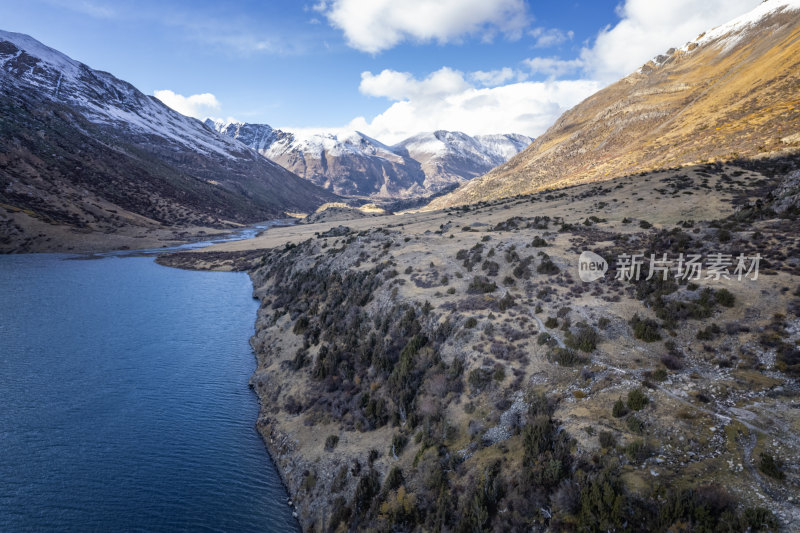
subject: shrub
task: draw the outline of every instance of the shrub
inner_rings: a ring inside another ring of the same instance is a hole
[[[652,224],[645,220],[641,220],[639,224],[639,227],[643,229],[648,229],[652,228]]]
[[[625,404],[621,398],[618,398],[614,404],[612,410],[612,415],[617,418],[620,418],[624,416],[629,412]]]
[[[628,392],[627,406],[629,409],[637,411],[642,409],[649,403],[649,399],[644,393],[641,389],[636,389]]]
[[[326,451],[333,451],[333,450],[337,445],[339,441],[339,439],[338,435],[330,435],[326,438],[324,447]]]
[[[775,479],[782,480],[786,477],[783,471],[783,465],[781,461],[775,459],[772,455],[762,452],[760,455],[760,459],[759,470],[765,474]]]
[[[679,370],[683,368],[683,364],[679,358],[673,354],[663,354],[660,359],[662,363],[667,368],[671,370]]]
[[[549,257],[545,257],[537,267],[537,271],[539,274],[552,275],[559,274],[560,270],[557,265],[555,265]]]
[[[571,349],[567,348],[561,348],[557,348],[550,354],[549,359],[553,362],[555,362],[562,366],[573,366],[586,363],[587,359],[581,356]]]
[[[728,290],[724,288],[717,290],[714,294],[717,303],[725,307],[732,308],[735,304],[735,296]]]
[[[554,341],[552,337],[549,333],[545,332],[541,332],[537,337],[537,344],[540,345],[544,345],[546,344],[551,345],[555,342]]]
[[[662,368],[660,368],[653,372],[652,376],[654,380],[661,382],[666,380],[668,376],[666,369]]]
[[[488,369],[476,368],[469,373],[468,382],[473,393],[478,393],[490,383],[492,378],[492,374]]]
[[[506,377],[505,368],[503,365],[499,363],[495,365],[493,375],[493,379],[498,382],[502,382]]]
[[[398,433],[393,436],[392,443],[392,454],[397,455],[401,454],[408,442],[408,437],[402,434]]]
[[[705,328],[698,331],[697,336],[697,340],[712,340],[718,336],[721,332],[721,328],[715,323],[713,323]]]
[[[466,321],[464,325],[465,328],[470,329],[475,327],[478,323],[477,319],[475,317],[471,317],[466,320]]]
[[[401,469],[397,466],[393,466],[388,473],[384,482],[384,491],[388,492],[389,491],[398,489],[402,485],[404,481],[404,477]]]
[[[488,293],[493,292],[497,289],[497,285],[493,282],[491,282],[487,279],[479,276],[476,276],[470,283],[468,289],[468,293]]]
[[[614,448],[617,442],[614,434],[608,431],[601,431],[598,437],[601,448]]]
[[[651,455],[652,452],[648,444],[641,440],[637,440],[628,444],[625,448],[625,452],[631,461],[640,462],[644,460]]]
[[[558,327],[558,322],[557,318],[553,317],[548,317],[548,318],[544,323],[545,327],[550,328],[554,328]]]
[[[566,333],[565,343],[568,347],[590,353],[596,349],[598,338],[597,332],[590,326],[584,323],[580,323],[577,327],[577,331],[574,335],[570,330]]]
[[[547,247],[548,245],[547,241],[539,236],[535,236],[531,244],[534,247]]]
[[[652,319],[642,319],[637,314],[631,319],[630,324],[633,330],[634,336],[636,338],[648,342],[652,342],[661,340],[661,336],[658,331],[658,324]]]
[[[643,421],[636,417],[632,415],[627,418],[626,423],[629,430],[633,433],[639,434],[643,433],[644,425]]]

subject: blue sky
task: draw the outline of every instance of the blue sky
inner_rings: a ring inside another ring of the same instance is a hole
[[[607,84],[633,71],[650,57],[695,38],[699,33],[756,7],[760,0],[674,0],[670,3],[647,0],[547,2],[515,0],[405,0],[221,1],[0,0],[0,29],[26,33],[92,67],[110,72],[187,114],[270,124],[276,127],[316,129],[358,129],[385,142],[395,142],[413,133],[435,129],[458,129],[472,134],[511,132],[539,135],[565,110]]]

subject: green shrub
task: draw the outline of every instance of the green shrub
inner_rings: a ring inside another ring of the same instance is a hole
[[[492,374],[489,370],[481,368],[476,368],[471,371],[468,376],[468,383],[473,393],[478,393],[490,383],[492,378]]]
[[[338,435],[332,435],[334,434],[330,435],[326,438],[324,447],[326,451],[332,451],[337,445],[339,441],[339,439]]]
[[[612,415],[617,418],[620,418],[624,416],[628,413],[628,409],[622,399],[623,398],[618,398],[615,402],[612,409]]]
[[[625,448],[625,452],[631,461],[638,462],[642,462],[652,454],[652,451],[649,445],[642,440],[635,440],[627,445]]]
[[[775,479],[782,480],[786,477],[783,471],[783,465],[781,461],[775,459],[772,455],[762,452],[760,455],[760,459],[759,470],[765,474]]]
[[[548,245],[547,241],[539,236],[535,236],[533,240],[531,245],[534,247],[547,247]]]
[[[494,368],[493,379],[498,382],[502,382],[506,377],[505,368],[502,364],[497,363]]]
[[[601,431],[598,437],[601,448],[614,448],[617,443],[616,438],[612,432],[606,431]]]
[[[649,399],[640,388],[630,391],[628,394],[627,403],[627,407],[632,410],[637,411],[642,409],[649,403]]]
[[[643,433],[644,426],[644,422],[635,416],[631,415],[626,419],[626,424],[629,430],[633,433],[639,434]]]
[[[697,336],[697,340],[712,340],[718,336],[721,332],[721,328],[715,323],[713,323],[705,328],[698,331]]]
[[[477,319],[475,317],[471,317],[466,320],[466,321],[464,325],[465,328],[470,329],[475,327],[478,323]]]
[[[397,489],[402,485],[404,481],[404,477],[401,469],[397,466],[393,466],[388,473],[384,482],[384,491],[386,492]]]
[[[468,293],[489,293],[493,292],[497,289],[497,285],[494,282],[480,276],[476,276],[470,283],[468,289]]]
[[[589,353],[595,350],[599,336],[595,330],[590,326],[584,323],[579,323],[577,326],[577,331],[574,335],[571,331],[568,331],[565,337],[565,343],[568,347]]]
[[[553,317],[548,317],[548,318],[544,323],[545,327],[550,328],[554,328],[558,327],[558,322],[557,318]]]
[[[661,382],[666,380],[668,376],[667,370],[663,368],[660,368],[653,372],[652,376],[654,380]]]
[[[732,308],[735,304],[735,296],[728,290],[724,288],[715,291],[714,295],[716,302],[725,307]]]
[[[397,433],[393,435],[392,444],[392,449],[391,451],[393,455],[400,455],[405,448],[408,442],[408,437],[401,433]]]
[[[537,271],[539,274],[552,275],[558,274],[560,271],[559,267],[553,263],[549,257],[545,257],[537,267]]]
[[[557,347],[549,356],[550,361],[555,362],[562,366],[573,366],[587,363],[587,358],[581,356],[576,352],[569,348],[563,348]]]
[[[639,224],[639,227],[643,229],[648,229],[652,228],[652,224],[645,220],[641,220]]]
[[[658,331],[658,323],[652,319],[642,319],[637,314],[631,319],[630,324],[633,330],[634,336],[636,338],[648,342],[652,342],[661,340],[661,336]]]

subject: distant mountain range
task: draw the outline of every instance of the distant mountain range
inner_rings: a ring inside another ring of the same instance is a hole
[[[318,205],[337,199],[334,195],[300,178],[238,142],[211,131],[199,121],[180,114],[110,74],[92,69],[25,35],[0,31],[0,226],[2,239],[10,241],[9,235],[23,232],[30,219],[45,223],[44,232],[59,224],[83,231],[113,232],[124,225],[185,225],[218,226],[259,221],[283,216],[288,211],[313,211]]]
[[[428,208],[434,209],[511,196],[566,185],[604,180],[657,168],[679,166],[711,159],[731,159],[800,148],[800,0],[766,0],[750,13],[705,33],[692,42],[657,57],[632,74],[593,95],[561,116],[552,127],[529,147],[485,176],[469,182],[453,192],[435,199]]]
[[[391,147],[357,131],[339,134],[300,134],[275,129],[268,125],[206,120],[206,124],[222,134],[237,140],[298,175],[339,195],[385,199],[405,198],[428,195],[483,174],[512,157],[531,143],[534,139],[518,134],[485,135],[473,137],[461,132],[438,131],[418,134]]]

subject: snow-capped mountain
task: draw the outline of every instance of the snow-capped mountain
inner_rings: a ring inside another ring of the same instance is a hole
[[[394,149],[401,153],[405,153],[420,164],[430,185],[434,190],[450,184],[460,183],[484,174],[493,168],[504,163],[529,145],[534,139],[518,134],[508,134],[486,135],[472,137],[464,133],[439,130],[434,132],[418,134],[395,145]]]
[[[235,141],[217,134],[199,121],[177,113],[153,97],[144,95],[130,84],[74,60],[26,35],[0,31],[0,144],[0,153],[8,154],[0,169],[0,203],[48,220],[75,225],[112,224],[113,217],[91,205],[109,202],[133,218],[140,216],[163,224],[186,223],[219,225],[225,220],[248,222],[280,216],[285,211],[309,211],[333,197]]]
[[[533,139],[520,135],[491,135],[472,137],[463,133],[441,131],[420,134],[390,147],[360,132],[301,134],[279,130],[263,124],[230,123],[207,120],[206,124],[224,135],[236,139],[257,151],[267,158],[320,186],[342,195],[381,198],[405,198],[429,194],[480,175],[503,163],[528,145]]]

